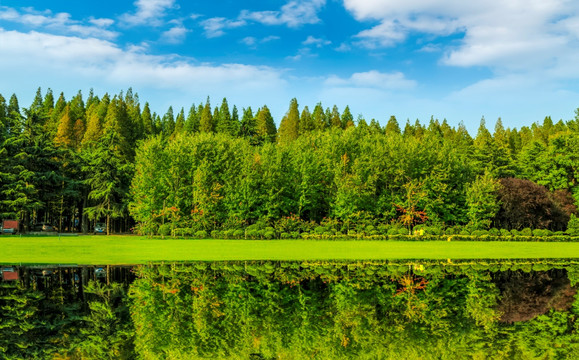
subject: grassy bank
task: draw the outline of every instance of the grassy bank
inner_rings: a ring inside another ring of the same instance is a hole
[[[0,264],[29,264],[33,263],[52,264],[133,264],[160,261],[193,261],[248,260],[321,260],[376,259],[499,259],[552,258],[579,258],[579,243],[502,242],[458,242],[436,241],[421,242],[375,241],[326,241],[280,240],[267,241],[251,240],[171,240],[150,239],[136,236],[89,236],[67,237],[36,237],[2,236],[0,240]]]

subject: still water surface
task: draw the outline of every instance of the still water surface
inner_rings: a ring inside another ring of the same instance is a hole
[[[579,302],[576,287],[579,276],[579,262],[572,260],[509,261],[449,261],[232,262],[205,262],[123,266],[52,267],[46,266],[4,266],[0,288],[0,359],[80,359],[359,359],[458,359],[516,358],[579,359]]]

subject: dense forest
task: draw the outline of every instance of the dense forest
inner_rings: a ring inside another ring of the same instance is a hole
[[[369,235],[444,230],[454,233],[481,231],[579,231],[579,222],[575,216],[579,199],[579,110],[574,120],[553,122],[550,117],[519,129],[505,128],[499,118],[491,132],[483,118],[474,138],[462,123],[455,127],[433,118],[425,123],[407,121],[402,126],[393,115],[382,126],[379,121],[353,117],[347,105],[341,112],[337,106],[324,108],[321,103],[300,108],[296,99],[291,100],[286,114],[277,125],[266,105],[258,109],[230,107],[226,99],[213,108],[209,99],[186,110],[169,108],[163,115],[152,112],[147,102],[142,107],[138,96],[130,89],[117,95],[97,96],[91,91],[85,99],[80,91],[68,101],[62,93],[56,98],[50,89],[44,95],[39,88],[30,107],[21,107],[15,94],[7,100],[0,94],[0,217],[20,219],[25,231],[35,222],[50,222],[61,231],[89,231],[92,223],[105,221],[110,232],[125,232],[135,228],[139,233],[171,235],[239,237],[253,231],[263,238],[296,237],[305,234],[365,233]]]

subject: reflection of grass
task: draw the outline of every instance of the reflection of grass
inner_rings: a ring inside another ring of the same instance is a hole
[[[522,242],[456,242],[438,241],[426,242],[372,241],[325,241],[279,240],[266,241],[250,240],[164,240],[133,236],[108,236],[48,237],[2,236],[0,240],[0,264],[39,263],[54,264],[133,264],[154,261],[221,260],[302,260],[381,259],[470,259],[579,258],[579,242],[572,243]]]

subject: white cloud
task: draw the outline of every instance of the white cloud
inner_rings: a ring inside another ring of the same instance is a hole
[[[243,38],[240,42],[246,45],[251,48],[257,48],[258,43],[259,44],[264,44],[273,41],[278,40],[281,38],[279,36],[275,36],[271,35],[263,38],[262,39],[258,39],[254,37],[251,37],[251,36]]]
[[[182,43],[185,39],[186,35],[189,30],[185,28],[182,24],[178,24],[161,34],[161,41],[172,44],[178,44]]]
[[[370,70],[372,71],[355,73],[346,79],[335,76],[332,76],[326,79],[325,85],[331,87],[343,87],[366,88],[371,88],[387,90],[396,89],[413,89],[416,85],[416,81],[407,79],[402,72],[383,73],[375,70]]]
[[[216,17],[214,18],[210,18],[201,22],[201,26],[204,28],[206,36],[209,38],[219,37],[224,35],[226,29],[231,29],[239,27],[246,25],[246,22],[243,20],[232,20],[221,17]]]
[[[279,36],[271,35],[262,39],[260,42],[265,43],[277,40],[281,39],[280,38]]]
[[[372,48],[392,46],[406,40],[410,34],[423,34],[433,38],[455,34],[464,34],[463,39],[445,48],[442,63],[455,66],[489,66],[496,69],[527,70],[553,66],[567,57],[575,57],[579,50],[579,2],[563,0],[492,0],[471,2],[459,0],[438,1],[422,0],[408,0],[404,1],[388,0],[344,0],[344,5],[359,21],[379,21],[379,24],[357,34],[357,45]]]
[[[124,50],[109,41],[45,34],[36,32],[24,33],[0,29],[0,51],[3,55],[0,59],[0,68],[22,69],[31,68],[41,72],[65,73],[78,82],[85,83],[87,78],[94,82],[127,86],[145,86],[177,89],[190,91],[193,84],[204,91],[208,89],[231,88],[239,87],[247,90],[261,87],[268,89],[285,84],[279,72],[269,67],[238,64],[224,64],[220,65],[204,64],[195,64],[185,59],[173,56],[155,56],[142,53],[144,49],[138,47],[138,51]]]
[[[0,7],[0,20],[17,23],[33,28],[42,29],[69,35],[79,35],[85,37],[95,37],[103,39],[113,39],[117,37],[119,33],[105,29],[112,24],[113,20],[109,19],[94,19],[92,18],[87,21],[93,25],[86,25],[79,21],[72,20],[70,14],[66,13],[58,13],[54,14],[49,10],[41,12],[31,8],[24,8],[19,11],[15,9],[3,6],[5,7]]]
[[[245,38],[241,40],[241,42],[248,46],[253,47],[257,43],[257,39],[254,37],[245,37]]]
[[[282,6],[280,10],[264,11],[256,11],[242,10],[236,19],[229,19],[222,17],[216,17],[201,21],[201,25],[205,30],[206,36],[210,38],[222,36],[225,34],[225,30],[241,27],[253,22],[260,23],[266,25],[285,25],[292,28],[296,28],[308,24],[315,24],[321,21],[317,15],[320,10],[325,4],[326,0],[292,0]]]
[[[121,15],[120,19],[124,24],[129,26],[146,25],[158,26],[162,24],[162,20],[166,15],[167,10],[175,7],[175,0],[138,0],[134,2],[136,9],[135,13],[128,13]]]
[[[307,24],[315,24],[321,21],[317,15],[318,11],[325,5],[326,0],[292,0],[284,5],[279,11],[257,11],[253,12],[245,10],[239,16],[240,19],[255,21],[267,25],[286,25],[290,27],[298,27]]]
[[[322,39],[323,38],[317,38],[313,36],[309,35],[306,40],[302,42],[302,44],[308,46],[308,45],[312,45],[317,47],[320,48],[324,46],[332,44],[331,43],[331,41]]]
[[[101,27],[103,28],[108,27],[114,24],[114,20],[106,18],[93,18],[89,19],[89,22],[96,26]]]

